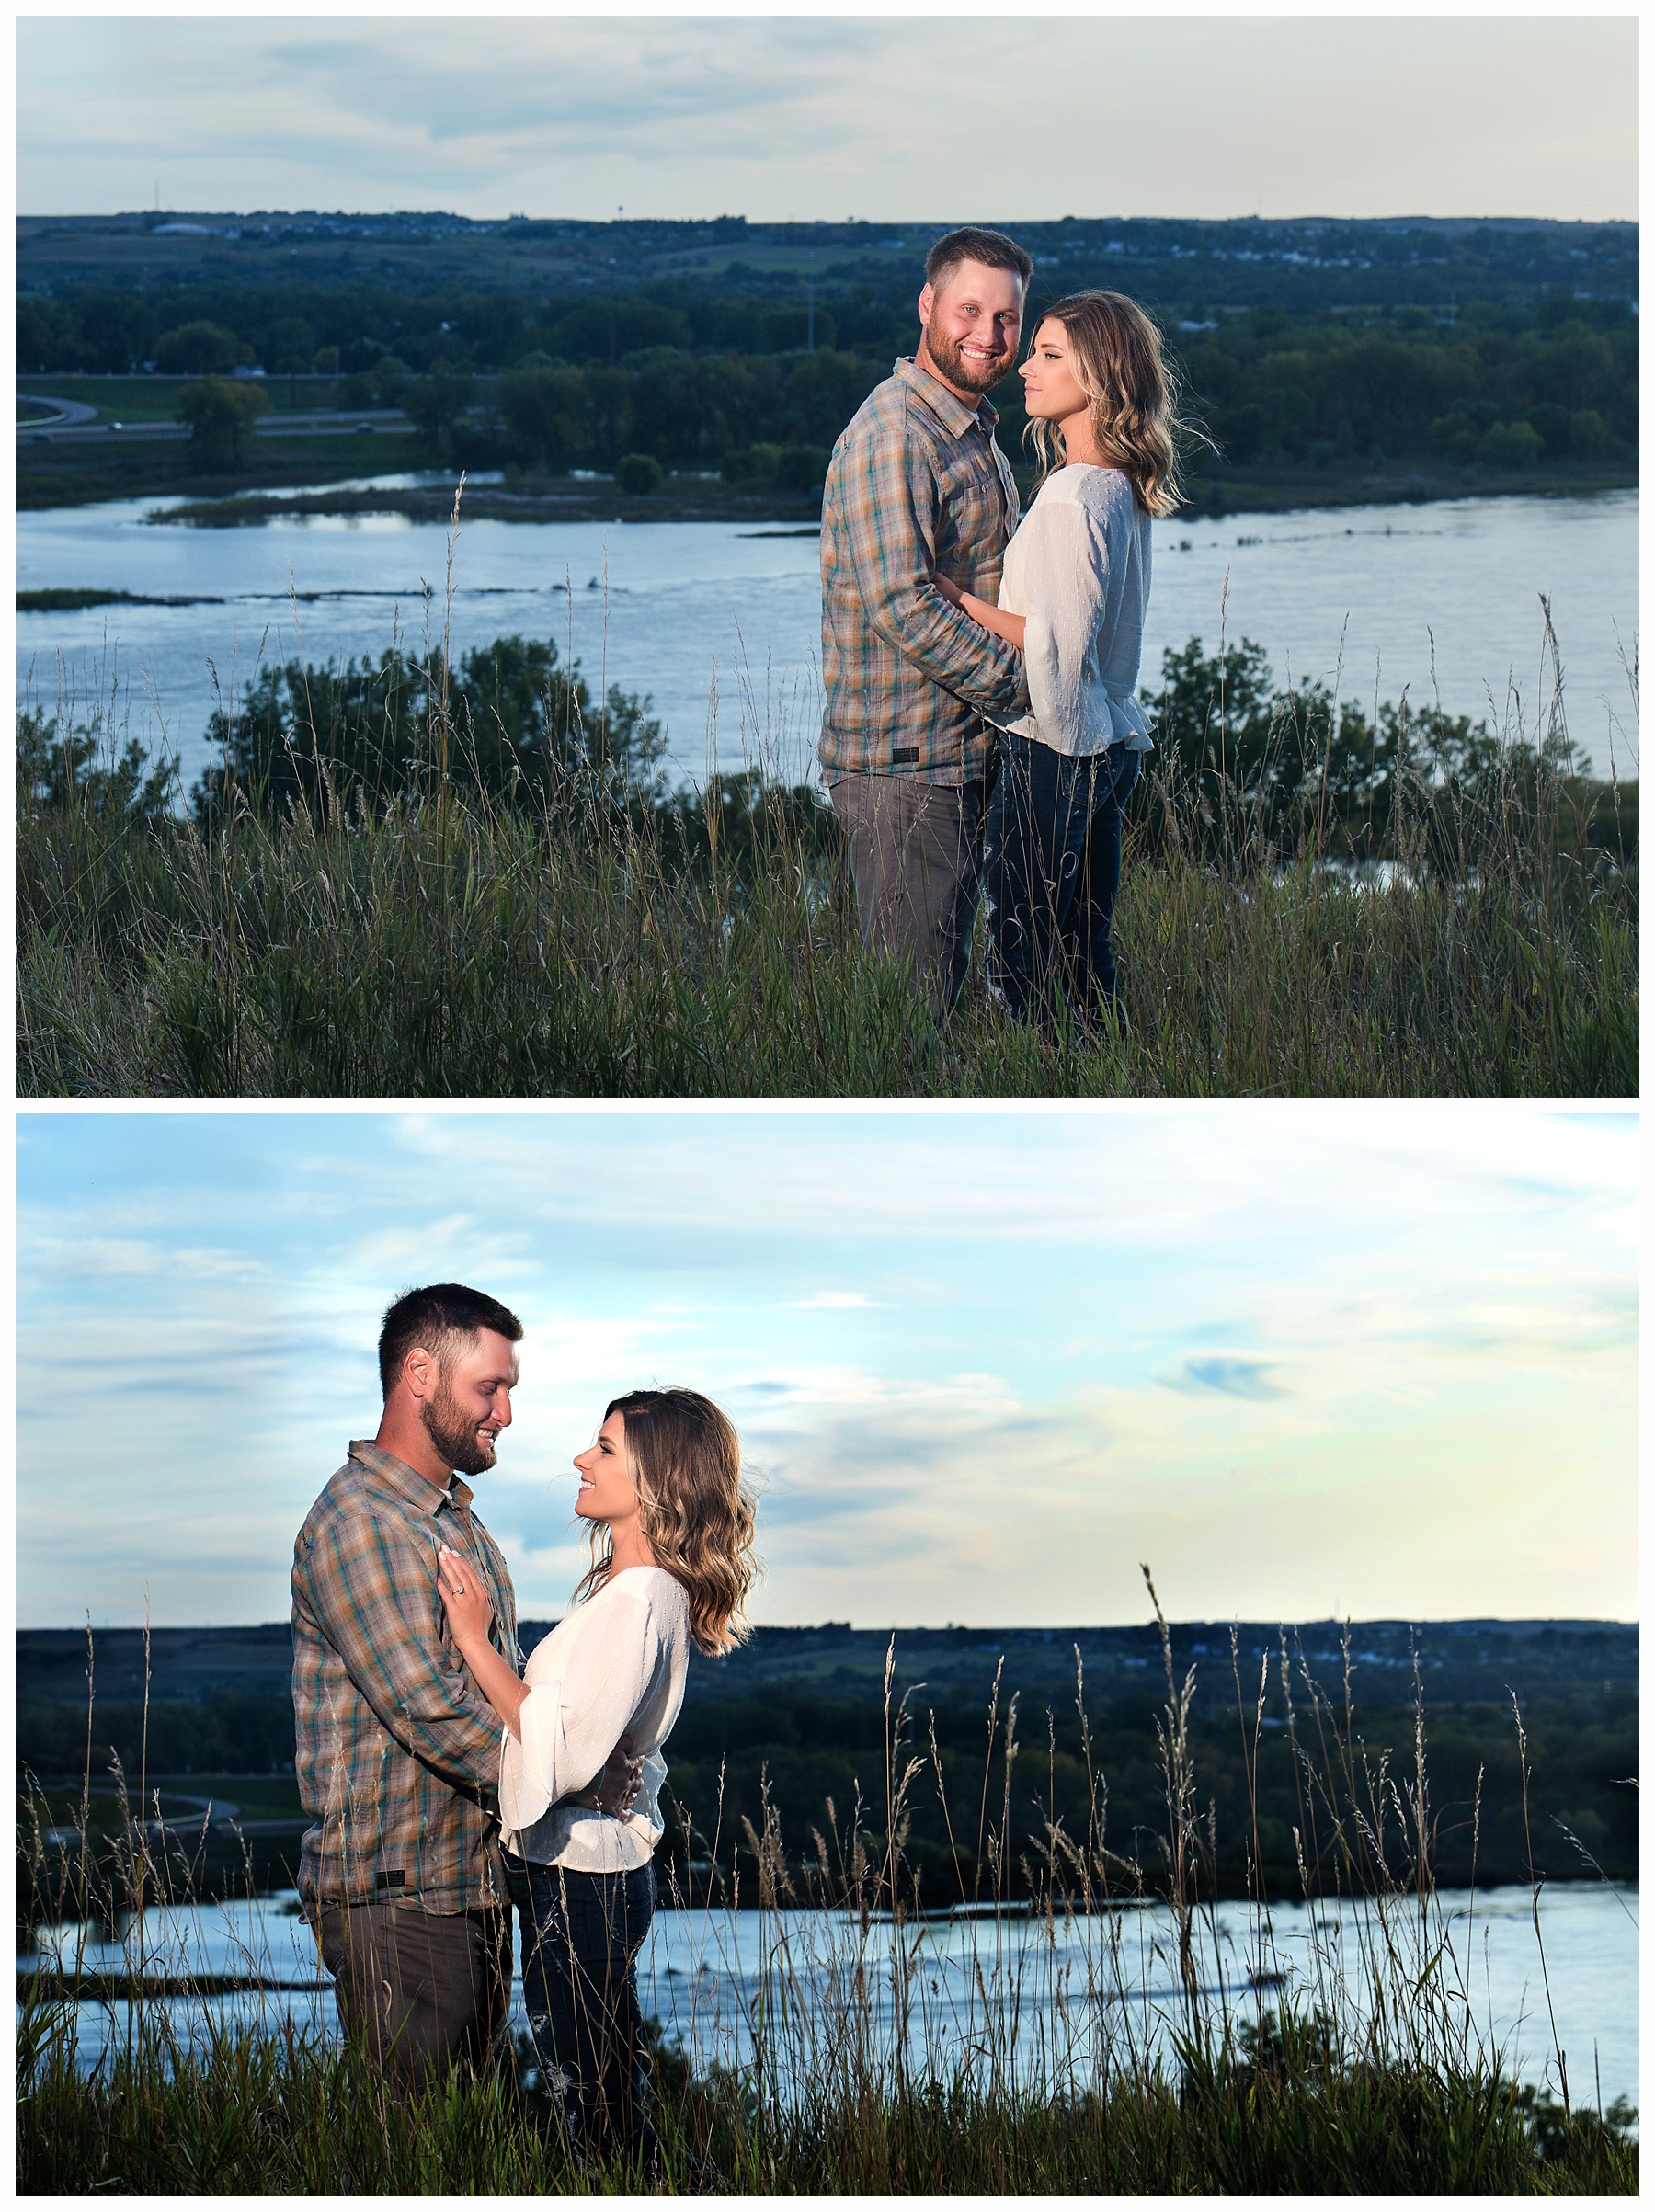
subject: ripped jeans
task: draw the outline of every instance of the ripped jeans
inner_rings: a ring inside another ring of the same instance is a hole
[[[656,1887],[650,1864],[625,1874],[591,1874],[519,1858],[508,1850],[502,1853],[508,1887],[521,1925],[524,2000],[542,2083],[560,2099],[576,2150],[605,2160],[641,2158],[646,2177],[659,2167],[659,2144],[647,2115],[643,2024],[633,1965],[653,1917]]]

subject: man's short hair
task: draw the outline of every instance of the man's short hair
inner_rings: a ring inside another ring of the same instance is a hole
[[[994,230],[966,226],[950,232],[932,245],[924,267],[927,283],[939,290],[954,268],[967,259],[1016,273],[1026,288],[1035,266],[1030,255],[1010,238]]]
[[[379,1344],[379,1363],[383,1394],[388,1397],[409,1351],[421,1345],[433,1353],[441,1367],[460,1341],[474,1340],[480,1330],[492,1330],[514,1343],[524,1336],[523,1325],[510,1310],[486,1294],[460,1284],[443,1283],[409,1291],[397,1298],[385,1312]]]

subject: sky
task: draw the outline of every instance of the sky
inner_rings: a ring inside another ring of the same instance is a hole
[[[496,1469],[476,1478],[477,1508],[505,1547],[525,1618],[561,1614],[585,1559],[572,1518],[572,1454],[590,1442],[608,1399],[641,1384],[687,1383],[726,1407],[759,1486],[760,1622],[1068,1626],[1144,1620],[1143,1561],[1175,1619],[1636,1617],[1636,1117],[1553,1113],[1521,1104],[1271,1102],[1199,1108],[990,1110],[86,1112],[18,1112],[18,1625],[223,1625],[285,1618],[292,1536],[348,1444],[377,1426],[376,1332],[386,1304],[415,1283],[462,1279],[501,1297],[525,1322],[521,1381]]]
[[[1019,14],[979,5],[904,14],[439,16],[32,15],[17,22],[17,207],[29,215],[164,208],[177,211],[445,209],[473,217],[710,217],[727,212],[758,221],[1016,221],[1075,217],[1519,216],[1597,221],[1638,216],[1636,17]]]

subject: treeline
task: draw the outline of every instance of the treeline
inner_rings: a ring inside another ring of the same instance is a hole
[[[1266,307],[1180,338],[1180,351],[1192,401],[1231,462],[1306,457],[1321,463],[1346,457],[1421,457],[1508,467],[1551,462],[1631,459],[1638,438],[1638,322],[1626,303],[1552,297],[1525,309],[1474,302],[1451,318],[1417,306],[1369,320],[1345,315],[1295,316]]]
[[[691,1696],[669,1746],[670,1797],[689,1821],[670,1827],[661,1855],[684,1878],[691,1860],[732,1868],[748,1820],[762,1828],[766,1793],[795,1853],[816,1830],[883,1854],[887,1814],[885,1714],[881,1699],[769,1686],[760,1697]],[[1158,1840],[1168,1830],[1154,1693],[1147,1692],[1099,1704],[1084,1741],[1072,1702],[1022,1699],[1012,1739],[1010,1888],[1021,1894],[1050,1820],[1083,1844],[1098,1808],[1125,1889],[1136,1861],[1151,1888],[1162,1876]],[[1635,1690],[1538,1698],[1526,1706],[1534,1863],[1551,1879],[1637,1876],[1638,1726]],[[1273,1704],[1256,1742],[1216,1706],[1195,1710],[1189,1733],[1204,1817],[1212,1807],[1210,1883],[1225,1895],[1244,1892],[1248,1856],[1255,1855],[1275,1897],[1298,1894],[1296,1829],[1313,1875],[1331,1887],[1341,1846],[1308,1786],[1283,1715]],[[991,1749],[983,1702],[957,1693],[919,1709],[892,1754],[898,1777],[911,1755],[928,1762],[908,1795],[907,1856],[923,1874],[923,1901],[939,1905],[994,1884],[977,1830],[985,1793],[996,1829],[1007,1800],[1007,1708],[1001,1706]],[[1437,1876],[1445,1883],[1523,1881],[1530,1864],[1512,1711],[1490,1702],[1433,1708],[1427,1716],[1428,1834]],[[221,1775],[290,1772],[293,1755],[292,1708],[286,1696],[221,1696],[149,1705],[131,1704],[94,1707],[94,1780],[118,1757],[126,1773]],[[1409,1867],[1419,1846],[1401,1797],[1378,1786],[1379,1759],[1388,1750],[1391,1776],[1413,1784],[1414,1713],[1401,1705],[1363,1705],[1355,1717],[1375,1772],[1373,1830],[1395,1872]],[[86,1754],[86,1709],[34,1702],[18,1709],[18,1765],[41,1776],[78,1774]]]
[[[959,1696],[919,1710],[892,1758],[898,1778],[911,1755],[928,1762],[907,1796],[907,1857],[924,1871],[924,1900],[943,1905],[977,1882],[991,1895],[990,1870],[979,1862],[978,1814],[987,1795],[990,1824],[998,1828],[1010,1784],[1011,1891],[1026,1894],[1026,1862],[1036,1863],[1050,1821],[1083,1843],[1096,1810],[1127,1889],[1135,1862],[1152,1890],[1165,1876],[1158,1841],[1167,1834],[1166,1784],[1156,1734],[1162,1709],[1149,1693],[1098,1705],[1084,1740],[1072,1703],[1022,1703],[1008,1776],[1004,1709],[991,1752],[981,1703]],[[827,1830],[830,1796],[840,1838],[852,1824],[875,1857],[886,1841],[886,1755],[883,1709],[872,1700],[841,1702],[778,1689],[747,1705],[710,1702],[684,1708],[669,1753],[671,1792],[693,1821],[691,1843],[674,1838],[666,1848],[677,1858],[711,1857],[714,1829],[723,1833],[719,1861],[728,1868],[748,1819],[759,1830],[767,1790],[788,1839]],[[1638,1853],[1637,1752],[1637,1697],[1628,1692],[1592,1700],[1549,1701],[1526,1711],[1535,1862],[1553,1879],[1587,1878],[1595,1864],[1615,1879],[1636,1878]],[[1274,1897],[1298,1895],[1295,1828],[1318,1886],[1332,1887],[1341,1847],[1308,1787],[1280,1712],[1273,1710],[1258,1739],[1256,1762],[1236,1719],[1195,1715],[1189,1731],[1204,1827],[1212,1807],[1210,1880],[1221,1894],[1244,1893],[1248,1857],[1254,1853]],[[1516,1742],[1510,1710],[1489,1705],[1433,1710],[1427,1717],[1428,1823],[1433,1863],[1443,1882],[1524,1880],[1528,1867]],[[1363,1706],[1356,1722],[1376,1774],[1387,1749],[1392,1772],[1413,1766],[1414,1716],[1410,1709]],[[1375,1787],[1372,1827],[1394,1871],[1411,1865],[1417,1848],[1400,1801]]]
[[[910,342],[914,321],[910,304],[898,310],[862,287],[827,305],[720,295],[689,283],[672,282],[603,300],[536,300],[508,292],[437,291],[416,295],[391,289],[255,288],[201,283],[173,291],[66,287],[55,296],[21,295],[17,306],[19,371],[126,374],[150,364],[165,373],[260,366],[269,374],[370,374],[389,356],[420,375],[440,369],[500,371],[538,352],[577,364],[615,364],[649,348],[759,356],[836,346],[884,357]]]
[[[1264,868],[1307,854],[1347,861],[1397,861],[1444,882],[1462,884],[1504,846],[1513,812],[1547,838],[1552,861],[1588,885],[1604,869],[1631,871],[1638,857],[1638,784],[1595,783],[1576,768],[1574,747],[1561,727],[1534,742],[1513,741],[1465,716],[1335,699],[1320,682],[1279,689],[1262,647],[1246,639],[1213,656],[1193,639],[1164,654],[1159,681],[1143,687],[1157,745],[1128,815],[1135,851],[1147,861],[1190,847],[1225,867]],[[198,828],[211,837],[244,805],[271,823],[301,812],[320,824],[334,811],[379,813],[451,792],[522,815],[590,818],[593,808],[650,818],[679,858],[704,857],[713,843],[737,871],[753,859],[761,817],[779,813],[823,860],[838,851],[834,817],[809,786],[768,786],[753,772],[722,775],[704,795],[668,786],[661,733],[645,700],[614,688],[595,698],[578,666],[562,667],[555,644],[510,635],[445,663],[439,648],[422,655],[397,648],[341,664],[263,666],[232,711],[214,712],[206,733],[211,763],[187,795]],[[116,759],[96,723],[67,731],[37,709],[18,715],[18,806],[25,821],[79,808],[160,827],[183,798],[172,776],[132,744]]]
[[[776,467],[766,452],[808,450],[810,476],[863,397],[916,339],[913,315],[859,292],[812,311],[664,287],[658,295],[536,307],[513,296],[212,292],[203,286],[179,297],[108,291],[18,302],[18,360],[23,369],[126,371],[146,362],[177,374],[211,375],[257,365],[274,376],[339,368],[341,404],[405,405],[421,423],[433,451],[468,465],[610,469],[632,452],[668,466],[712,466],[758,451],[757,473]],[[1638,437],[1638,319],[1626,302],[1555,295],[1530,302],[1295,314],[1279,306],[1211,314],[1199,300],[1169,323],[1193,420],[1213,442],[1190,449],[1193,474],[1285,461],[1322,468],[1389,458],[1457,469],[1631,466]],[[1022,457],[1022,382],[1011,376],[994,393],[1006,450]]]
[[[294,1723],[291,1698],[255,1693],[218,1693],[197,1702],[181,1699],[98,1703],[94,1706],[92,1785],[101,1786],[114,1756],[136,1793],[140,1773],[272,1775],[291,1771],[294,1759]],[[87,1706],[20,1697],[17,1711],[17,1766],[41,1778],[81,1777],[86,1766],[88,1729]]]

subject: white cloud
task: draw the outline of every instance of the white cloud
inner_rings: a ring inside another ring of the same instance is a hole
[[[167,205],[203,208],[456,206],[474,214],[676,215],[947,220],[962,194],[959,145],[986,141],[1002,154],[989,182],[967,188],[990,216],[1464,213],[1633,218],[1637,209],[1636,23],[1609,20],[1364,18],[951,17],[945,41],[927,18],[895,17],[447,17],[404,14],[392,17],[23,17],[18,26],[18,201],[27,212],[144,205],[158,165]],[[1169,164],[1165,108],[1144,87],[1179,85],[1178,158]]]
[[[197,1281],[257,1281],[267,1273],[263,1264],[244,1251],[166,1244],[156,1240],[90,1237],[39,1237],[31,1241],[29,1258],[42,1273],[57,1280],[154,1277],[164,1274]]]
[[[578,1572],[569,1465],[612,1397],[643,1382],[689,1382],[729,1408],[764,1487],[765,1618],[1133,1618],[1136,1557],[1178,1561],[1188,1608],[1313,1608],[1452,1610],[1615,1610],[1631,1555],[1637,1315],[1633,1138],[1521,1107],[1309,1113],[1273,1101],[1268,1112],[707,1113],[563,1112],[487,1116],[25,1117],[19,1142],[18,1552],[21,1617],[61,1624],[124,1588],[137,1618],[146,1573],[193,1597],[172,1620],[280,1615],[292,1532],[345,1449],[378,1420],[374,1341],[382,1304],[406,1280],[457,1273],[507,1295],[526,1323],[516,1417],[479,1503],[552,1612]],[[1547,1515],[1569,1522],[1555,1598],[1542,1605]]]

